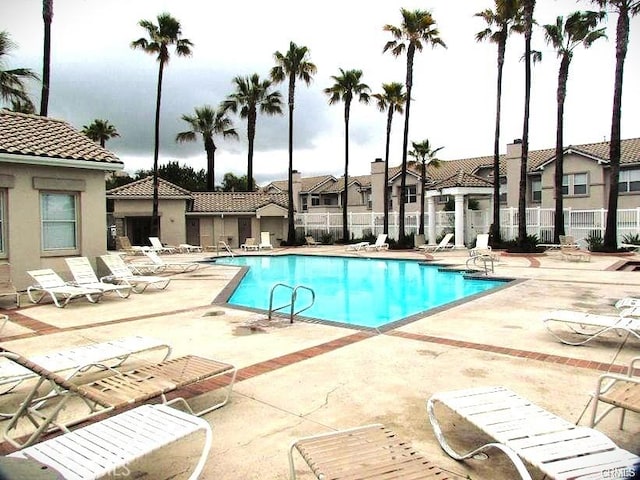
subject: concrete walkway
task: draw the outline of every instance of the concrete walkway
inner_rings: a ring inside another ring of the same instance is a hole
[[[458,462],[449,458],[438,446],[427,418],[425,402],[434,392],[478,386],[503,385],[567,420],[587,425],[589,395],[603,371],[621,371],[632,357],[640,355],[640,341],[612,336],[577,348],[561,344],[548,333],[540,320],[548,310],[563,308],[614,314],[613,302],[624,296],[640,296],[640,272],[614,270],[624,260],[640,261],[640,255],[625,257],[593,255],[590,262],[565,262],[557,252],[535,257],[501,256],[495,267],[495,276],[519,279],[510,286],[382,333],[307,322],[266,321],[263,315],[212,303],[240,270],[235,267],[211,264],[190,273],[173,275],[167,291],[148,290],[127,299],[105,298],[97,305],[77,300],[63,310],[50,305],[30,305],[25,297],[19,310],[2,300],[10,321],[2,335],[2,347],[28,356],[65,347],[136,334],[157,337],[172,345],[174,356],[193,354],[222,360],[238,366],[238,378],[230,404],[205,416],[214,429],[214,441],[202,479],[288,479],[287,453],[289,444],[297,437],[372,423],[383,423],[407,439],[437,465],[451,473],[451,479],[515,479],[514,471],[501,453],[493,452],[488,458]],[[613,414],[597,427],[622,447],[640,455],[640,415],[628,414],[624,431],[617,428],[619,415]],[[347,252],[340,245],[327,247],[276,249],[265,254],[353,255],[424,260],[418,252]],[[443,410],[442,419],[457,445],[472,445],[479,433]],[[467,258],[466,251],[435,253],[433,262],[463,267]],[[193,392],[183,393],[198,405],[220,392]],[[172,260],[195,260],[215,254],[167,255]],[[301,479],[313,478],[303,461],[295,461]],[[12,449],[2,444],[5,453]]]

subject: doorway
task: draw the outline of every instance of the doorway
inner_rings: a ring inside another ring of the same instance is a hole
[[[192,218],[188,217],[186,227],[186,242],[191,245],[201,245],[200,236],[200,229],[199,218]]]
[[[246,238],[252,237],[251,226],[251,217],[238,217],[238,227],[239,245],[246,243]]]

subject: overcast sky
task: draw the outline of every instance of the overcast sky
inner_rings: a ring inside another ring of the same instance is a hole
[[[49,116],[66,120],[79,129],[97,119],[107,119],[121,134],[106,145],[124,162],[127,172],[152,168],[155,101],[158,64],[153,56],[130,48],[130,42],[147,34],[137,23],[143,18],[157,23],[157,15],[166,11],[181,22],[183,35],[194,43],[192,58],[177,57],[174,53],[164,75],[161,121],[160,163],[174,160],[192,165],[196,169],[205,168],[206,160],[202,141],[177,145],[175,135],[189,127],[180,117],[205,104],[217,105],[233,90],[232,77],[256,73],[265,78],[274,63],[273,52],[287,50],[290,41],[307,46],[318,71],[310,88],[298,81],[296,93],[294,167],[305,176],[321,174],[343,175],[344,143],[343,103],[330,106],[322,89],[331,86],[340,68],[363,70],[362,80],[377,94],[383,82],[404,82],[406,58],[381,53],[384,45],[391,37],[382,26],[401,23],[400,8],[431,10],[447,48],[427,48],[415,56],[413,100],[411,106],[410,141],[429,139],[433,147],[442,147],[440,159],[458,159],[493,154],[495,108],[496,45],[475,42],[475,34],[486,26],[473,14],[494,6],[491,0],[420,0],[372,2],[363,0],[326,0],[317,2],[294,0],[236,0],[229,2],[186,0],[54,0]],[[587,50],[579,47],[571,64],[565,113],[565,145],[609,140],[615,59],[615,24],[618,17],[612,13],[606,22],[608,36]],[[530,149],[555,147],[557,74],[559,63],[554,51],[546,45],[541,29],[535,30],[533,47],[543,52],[543,61],[534,67],[530,127]],[[0,30],[7,30],[18,46],[8,64],[12,67],[27,67],[42,73],[42,2],[38,0],[0,0]],[[350,127],[350,175],[368,174],[373,159],[384,156],[386,117],[374,105],[352,104]],[[259,184],[287,177],[287,118],[286,114],[275,117],[258,116],[253,174]],[[523,36],[510,37],[504,74],[501,152],[505,152],[507,143],[522,136],[524,80]],[[640,138],[640,16],[631,20],[630,42],[625,67],[622,126],[622,138]],[[216,139],[216,176],[219,184],[225,172],[246,175],[246,121],[233,116],[240,141]],[[594,7],[588,0],[537,0],[535,17],[540,25],[555,22],[556,16]],[[401,163],[403,116],[394,115],[390,164]],[[40,85],[34,85],[33,94],[39,109]],[[286,84],[278,86],[286,99]]]

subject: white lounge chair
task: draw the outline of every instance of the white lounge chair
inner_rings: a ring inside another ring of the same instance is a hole
[[[543,319],[546,328],[553,336],[563,343],[569,345],[582,345],[600,336],[609,332],[626,333],[634,336],[640,340],[640,318],[635,317],[640,314],[640,307],[633,307],[622,311],[616,316],[610,315],[592,314],[583,312],[568,310],[557,310],[547,313]],[[575,334],[587,337],[579,342],[555,332],[551,327],[553,324],[560,324],[568,328],[570,334]]]
[[[625,297],[615,302],[615,308],[619,310],[623,310],[628,308],[631,307],[640,307],[640,298],[630,297]]]
[[[315,247],[316,246],[322,245],[322,243],[315,240],[313,236],[309,235],[307,236],[305,236],[305,246]]]
[[[260,250],[265,249],[273,249],[273,247],[270,240],[270,233],[268,232],[261,232],[261,240],[259,244],[259,248]]]
[[[183,243],[185,244],[179,244],[178,246],[178,250],[182,253],[199,253],[203,251],[202,247],[198,245],[194,245]]]
[[[599,423],[604,417],[614,410],[621,409],[621,415],[619,429],[623,429],[626,411],[631,411],[636,413],[640,413],[640,373],[635,374],[640,371],[636,365],[640,365],[640,357],[635,357],[630,361],[626,375],[609,373],[602,374],[598,380],[596,390],[593,395],[591,419],[590,420],[590,426],[593,427]],[[606,409],[598,414],[598,410],[600,402],[607,404]]]
[[[366,248],[369,244],[370,246],[369,242],[358,242],[356,243],[347,245],[346,248],[347,251],[351,250],[352,251],[359,251]]]
[[[75,280],[75,284],[82,287],[100,290],[105,294],[111,293],[115,292],[120,298],[128,298],[131,293],[131,286],[127,285],[121,285],[110,283],[100,281],[96,275],[89,261],[86,257],[70,257],[65,260]]]
[[[251,237],[247,237],[244,243],[240,245],[241,250],[248,251],[258,251],[260,248],[259,244],[257,243],[255,238]]]
[[[438,245],[422,245],[417,248],[422,251],[426,253],[433,253],[450,248],[454,248],[454,244],[450,243],[452,238],[454,237],[454,233],[447,233],[441,240]]]
[[[200,264],[196,262],[167,262],[160,258],[156,252],[151,251],[143,253],[150,259],[153,265],[157,267],[162,269],[162,271],[170,270],[174,271],[178,271],[182,273],[190,271],[196,271],[200,266]]]
[[[456,460],[464,460],[491,448],[498,448],[508,456],[523,479],[530,480],[531,476],[522,460],[535,467],[552,479],[604,478],[603,472],[624,471],[628,472],[640,467],[640,457],[620,448],[601,432],[585,427],[577,426],[543,409],[504,387],[481,387],[472,389],[436,393],[427,402],[428,416],[438,442],[446,453]],[[471,423],[495,441],[473,448],[470,452],[459,453],[448,444],[436,416],[436,406],[439,402]]]
[[[367,250],[375,250],[377,251],[386,250],[390,247],[388,243],[386,243],[387,238],[387,234],[382,233],[378,235],[374,244],[369,244],[365,246],[366,251]]]
[[[158,237],[148,237],[151,244],[151,251],[158,253],[175,253],[177,247],[163,245]]]
[[[51,269],[41,269],[26,272],[37,282],[27,288],[27,293],[28,297],[32,303],[39,303],[44,297],[49,296],[57,307],[64,308],[71,300],[85,297],[90,303],[97,303],[103,295],[102,290],[74,285],[69,284],[62,279],[56,272]]]
[[[78,480],[117,477],[173,478],[189,474],[189,479],[197,479],[204,468],[212,442],[212,432],[208,421],[164,405],[143,405],[136,408],[57,437],[36,444],[9,455],[8,458],[30,459],[50,467],[67,480]]]
[[[373,480],[434,479],[446,478],[445,473],[412,447],[410,443],[400,438],[391,430],[380,424],[374,424],[351,429],[331,432],[299,439],[293,442],[289,450],[290,479],[294,480],[296,476],[293,454],[294,449],[297,450],[318,479],[369,479]]]
[[[106,254],[100,257],[107,268],[108,268],[112,274],[101,278],[101,281],[112,281],[121,284],[130,285],[135,293],[142,293],[149,285],[153,285],[157,289],[164,290],[169,284],[171,279],[166,277],[156,276],[135,275],[120,256]]]

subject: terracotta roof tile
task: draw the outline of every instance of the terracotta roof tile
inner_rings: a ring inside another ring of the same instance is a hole
[[[147,177],[125,185],[117,187],[107,191],[107,196],[112,199],[119,198],[128,198],[132,197],[143,198],[152,198],[153,194],[153,176],[147,176]],[[159,198],[192,198],[191,192],[185,189],[163,179],[159,178],[158,192]]]
[[[254,212],[260,208],[270,204],[276,204],[286,209],[288,205],[287,193],[270,193],[254,192],[195,192],[192,194],[194,199],[193,212],[200,213]]]
[[[461,169],[448,178],[439,181],[432,187],[437,189],[457,187],[492,187],[493,183],[478,176],[468,173]]]
[[[124,164],[116,156],[96,143],[64,121],[41,116],[17,113],[6,110],[0,110],[0,153],[35,156],[39,157],[68,159],[112,163],[119,169]]]

